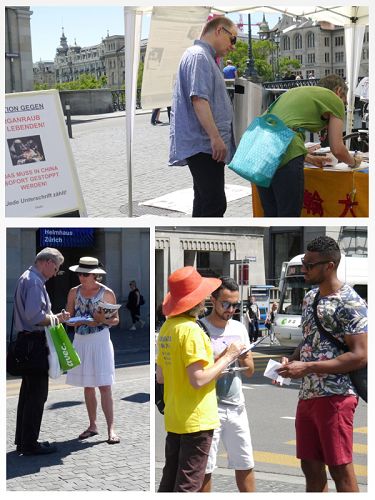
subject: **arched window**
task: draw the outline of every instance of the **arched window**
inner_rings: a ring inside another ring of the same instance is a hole
[[[315,46],[315,37],[313,32],[309,32],[307,35],[307,47],[310,48],[314,48]]]
[[[295,37],[294,42],[294,48],[297,49],[302,49],[302,38],[301,34],[297,34]]]
[[[284,36],[283,39],[283,50],[290,50],[290,40],[289,36]]]

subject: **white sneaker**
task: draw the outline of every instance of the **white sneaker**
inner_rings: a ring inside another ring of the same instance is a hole
[[[142,329],[145,324],[145,322],[143,320],[139,320],[139,322]]]
[[[130,329],[128,329],[133,331],[137,329],[136,328],[134,324],[130,327]]]

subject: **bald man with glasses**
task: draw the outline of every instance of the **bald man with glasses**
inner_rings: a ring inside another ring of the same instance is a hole
[[[217,63],[217,58],[223,57],[235,48],[237,37],[237,26],[229,19],[219,15],[206,24],[199,40],[195,40],[194,45],[186,50],[181,59],[176,78],[171,113],[170,150],[169,165],[188,165],[193,179],[194,196],[192,217],[223,217],[227,206],[224,185],[224,172],[225,164],[230,162],[235,150],[235,146],[232,127],[233,117],[233,109],[222,72]]]

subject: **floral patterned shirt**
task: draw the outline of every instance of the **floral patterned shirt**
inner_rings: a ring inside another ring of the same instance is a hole
[[[317,313],[323,328],[343,343],[344,335],[352,335],[367,334],[367,304],[350,286],[345,284],[336,292],[327,296],[322,296],[318,302]],[[303,341],[300,353],[300,360],[305,362],[329,360],[338,356],[344,352],[337,347],[329,340],[321,337],[314,320],[313,309],[313,301],[319,289],[315,288],[306,293],[303,303],[302,321]],[[348,374],[312,374],[303,377],[299,395],[299,399],[310,399],[320,397],[336,395],[357,395],[352,383]]]

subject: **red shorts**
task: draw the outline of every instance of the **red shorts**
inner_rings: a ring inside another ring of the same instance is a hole
[[[358,403],[358,399],[354,396],[329,396],[299,401],[297,409],[296,420],[297,458],[304,460],[310,460],[318,461],[330,466],[342,465],[352,463],[353,439],[353,425],[354,413]]]

